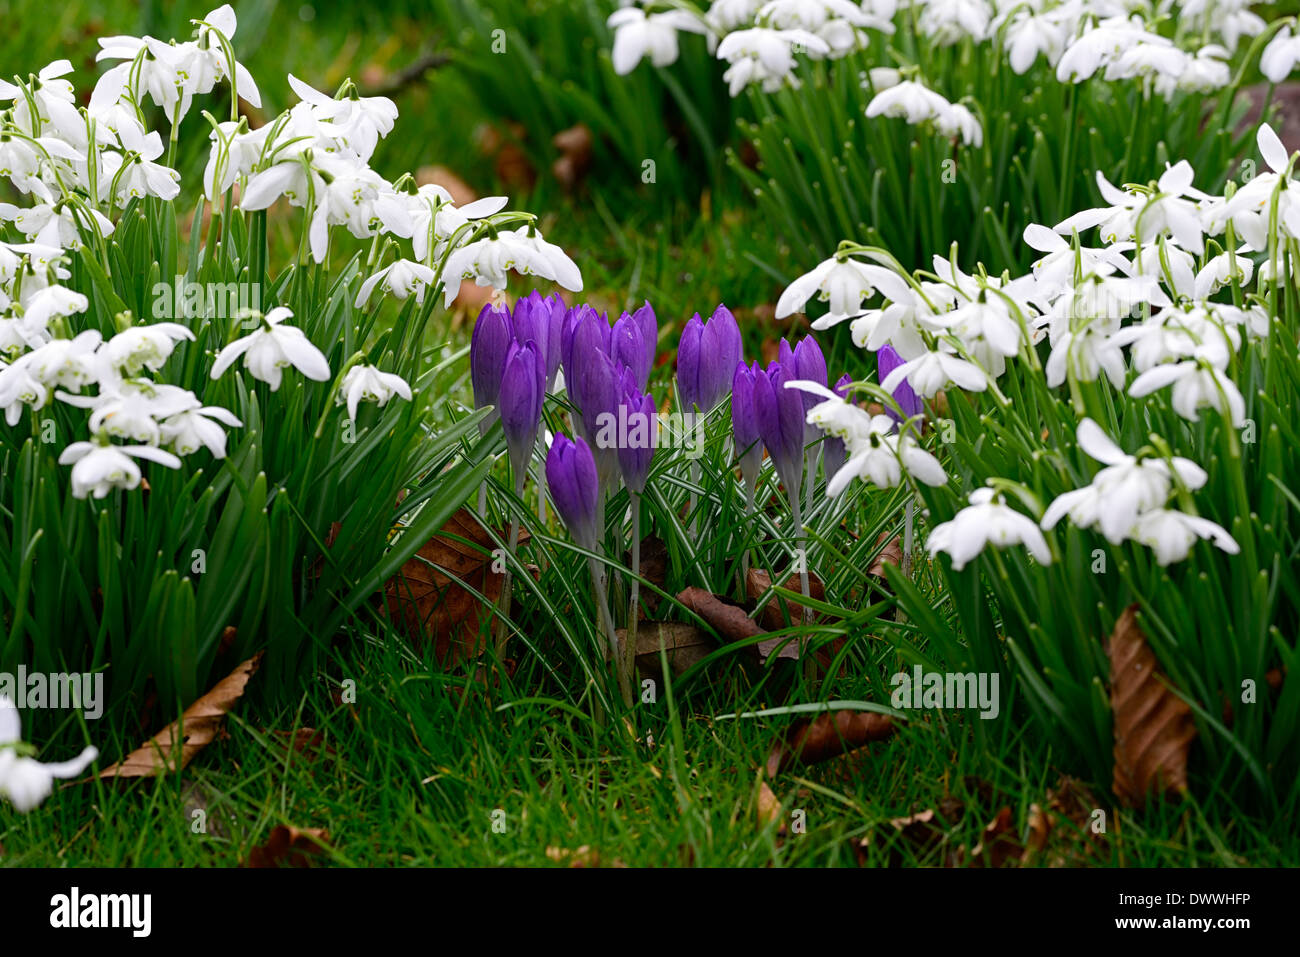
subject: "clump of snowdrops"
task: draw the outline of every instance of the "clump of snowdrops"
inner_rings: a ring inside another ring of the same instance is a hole
[[[362,605],[474,489],[489,466],[464,443],[477,417],[440,430],[431,401],[459,356],[438,344],[432,318],[454,301],[464,280],[501,288],[510,270],[581,289],[581,273],[564,252],[541,237],[532,214],[507,210],[504,196],[456,207],[447,191],[404,174],[391,182],[369,165],[376,144],[393,130],[398,110],[388,98],[362,96],[350,80],[331,95],[289,76],[297,104],[253,129],[238,103],[260,104],[259,86],[235,57],[236,15],[228,4],[205,15],[185,42],[121,36],[102,39],[99,59],[108,65],[81,106],[66,59],[0,84],[0,166],[16,201],[0,205],[0,512],[1,668],[22,663],[35,670],[107,668],[114,701],[155,688],[166,709],[193,700],[218,665],[266,647],[269,688],[291,688],[340,629],[370,629]],[[183,184],[174,166],[183,121],[206,97],[225,120],[203,110],[211,146],[201,182]],[[275,264],[267,241],[269,217],[288,220],[298,241],[291,263]]]
[[[1293,265],[1300,250],[1300,186],[1294,178],[1295,162],[1269,126],[1257,134],[1263,172],[1214,194],[1196,188],[1194,167],[1180,160],[1151,182],[1114,185],[1098,172],[1095,182],[1103,203],[1050,225],[1030,225],[1023,238],[1039,257],[1024,274],[960,271],[952,255],[935,257],[930,270],[909,271],[886,249],[845,241],[828,260],[787,288],[776,311],[786,316],[818,297],[830,308],[814,327],[846,325],[856,347],[896,351],[903,361],[876,381],[854,384],[847,398],[828,396],[807,418],[845,443],[848,458],[830,491],[855,478],[886,485],[871,467],[878,422],[854,401],[907,383],[926,403],[903,429],[928,438],[946,473],[945,481],[900,459],[901,473],[925,507],[926,544],[944,588],[932,594],[895,571],[890,579],[908,616],[899,645],[908,657],[936,656],[951,668],[1014,673],[1025,712],[1100,778],[1109,774],[1111,743],[1105,639],[1123,609],[1133,603],[1161,666],[1196,715],[1203,767],[1229,790],[1280,807],[1297,788],[1300,683],[1268,679],[1295,671],[1300,603],[1293,566],[1300,543],[1296,409],[1300,401],[1300,288]]]

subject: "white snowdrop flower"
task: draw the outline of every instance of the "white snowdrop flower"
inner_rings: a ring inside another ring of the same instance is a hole
[[[1162,42],[1139,42],[1129,47],[1107,62],[1103,75],[1106,81],[1111,82],[1146,77],[1155,77],[1159,89],[1159,80],[1163,79],[1172,85],[1188,69],[1191,56],[1170,43],[1167,39],[1161,38]]]
[[[1058,62],[1073,31],[1073,22],[1052,12],[1037,13],[1025,5],[1017,4],[1005,32],[1005,47],[1010,65],[1016,74],[1022,75],[1028,71],[1041,54],[1053,65]],[[1002,14],[994,22],[995,31],[1006,15]]]
[[[869,103],[865,112],[867,117],[884,116],[903,119],[910,124],[914,125],[926,122],[936,121],[950,111],[952,104],[939,94],[916,81],[908,80],[879,91]]]
[[[1257,144],[1268,171],[1259,173],[1224,202],[1210,205],[1203,213],[1206,231],[1216,235],[1224,230],[1228,222],[1232,223],[1237,233],[1251,249],[1261,251],[1269,248],[1269,223],[1275,195],[1277,207],[1277,221],[1280,231],[1290,238],[1300,238],[1300,184],[1286,176],[1290,163],[1290,157],[1275,130],[1262,124],[1257,133]]]
[[[320,133],[344,142],[363,161],[369,161],[380,139],[391,133],[398,113],[395,103],[387,97],[361,97],[350,82],[347,86],[347,90],[340,100],[330,97],[289,74],[288,83],[302,101],[309,104],[320,123]]]
[[[795,55],[796,49],[813,57],[830,55],[830,47],[823,39],[805,30],[794,29],[780,30],[763,27],[755,27],[730,33],[719,44],[716,56],[732,64],[724,75],[732,96],[736,96],[748,84],[758,82],[767,91],[774,91],[792,79],[796,63]]]
[[[1015,355],[1020,351],[1023,335],[1019,322],[1011,313],[1009,307],[1000,297],[983,292],[975,299],[962,304],[935,320],[959,339],[972,358],[996,379],[1005,368],[1005,359]]]
[[[989,381],[987,373],[977,365],[950,353],[934,351],[925,353],[918,358],[910,359],[894,369],[880,385],[884,390],[891,393],[905,380],[919,397],[931,398],[941,390],[953,385],[975,392],[984,391],[988,386]]]
[[[16,425],[20,419],[24,407],[30,406],[34,410],[39,410],[45,406],[51,395],[51,389],[32,374],[30,367],[30,357],[36,353],[28,353],[12,364],[7,365],[0,361],[0,408],[4,408],[6,423],[10,426]]]
[[[1141,374],[1170,360],[1179,360],[1194,355],[1200,347],[1214,347],[1217,364],[1226,364],[1228,355],[1239,347],[1240,335],[1234,327],[1225,327],[1219,317],[1211,317],[1210,312],[1201,306],[1190,310],[1168,309],[1152,314],[1147,320],[1126,327],[1110,337],[1112,344],[1118,346],[1130,345],[1134,366]]]
[[[742,26],[751,25],[754,21],[760,8],[765,4],[766,0],[713,0],[708,9],[706,18],[710,27],[718,34],[726,34]]]
[[[214,200],[228,192],[238,179],[249,176],[259,160],[272,126],[266,125],[252,131],[242,130],[242,123],[227,121],[220,124],[210,134],[212,144],[203,177],[204,195],[210,200]]]
[[[292,312],[286,307],[276,307],[262,318],[262,326],[256,331],[229,344],[218,353],[211,371],[211,379],[218,379],[238,358],[243,357],[245,366],[253,377],[269,384],[272,391],[279,390],[284,367],[292,366],[309,379],[320,381],[329,380],[330,374],[327,359],[307,338],[301,329],[283,324],[284,320],[292,317]]]
[[[336,403],[347,405],[349,418],[355,422],[359,404],[363,401],[374,402],[382,408],[395,395],[409,402],[412,397],[411,388],[405,380],[395,374],[383,372],[376,367],[367,365],[357,365],[348,370],[341,383]]]
[[[362,308],[369,299],[376,286],[382,284],[383,291],[397,299],[404,300],[414,291],[417,303],[422,303],[426,287],[435,280],[435,271],[419,262],[405,259],[399,259],[366,279],[361,286],[355,302],[356,308]]]
[[[775,308],[775,317],[781,319],[803,311],[808,301],[815,295],[819,301],[828,302],[833,324],[860,312],[863,300],[870,297],[879,289],[889,298],[905,298],[910,288],[905,280],[890,269],[851,258],[831,257],[791,283],[782,293]]]
[[[1217,347],[1198,346],[1190,359],[1174,363],[1158,365],[1142,373],[1129,387],[1129,395],[1140,398],[1172,385],[1171,404],[1175,412],[1188,421],[1199,421],[1198,409],[1209,407],[1229,418],[1233,428],[1242,428],[1246,420],[1244,399],[1235,383],[1228,377],[1221,366],[1222,348]]]
[[[114,336],[103,346],[103,356],[116,368],[126,375],[134,375],[144,368],[156,373],[171,355],[177,341],[184,340],[194,341],[194,335],[186,326],[172,322],[162,322],[149,325],[133,326]]]
[[[164,200],[174,199],[180,192],[179,174],[174,170],[153,162],[164,153],[160,135],[155,131],[146,135],[143,152],[124,155],[113,151],[103,151],[103,168],[99,175],[101,201],[111,199],[120,204],[124,204],[130,199],[153,195]]]
[[[200,406],[196,403],[196,407],[168,416],[160,425],[161,444],[169,446],[177,455],[186,456],[206,447],[214,458],[221,459],[226,457],[226,433],[220,426],[241,427],[244,423],[227,409],[213,406]]]
[[[500,230],[495,237],[487,236],[452,251],[444,264],[445,305],[448,309],[459,293],[459,279],[474,279],[477,285],[504,289],[507,282],[507,273],[512,270],[524,275],[537,275],[556,282],[573,291],[582,291],[582,279],[578,268],[561,248],[544,241],[539,233],[528,234],[531,227],[523,226],[516,230]]]
[[[45,66],[39,72],[34,83],[22,87],[0,80],[0,101],[13,101],[13,124],[23,132],[34,137],[42,137],[47,126],[65,137],[69,134],[76,135],[78,129],[85,130],[76,108],[74,89],[70,81],[64,78],[74,70],[68,59],[60,59]],[[37,115],[32,117],[28,103],[28,94],[36,105]]]
[[[1248,9],[1255,0],[1183,0],[1180,4],[1180,19],[1192,28],[1191,32],[1196,33],[1208,30],[1219,34],[1228,50],[1235,50],[1241,37],[1246,36],[1255,37],[1266,29],[1267,24],[1262,18]]]
[[[1130,536],[1140,514],[1168,502],[1174,477],[1190,492],[1201,488],[1207,480],[1205,471],[1191,461],[1181,457],[1174,457],[1171,462],[1156,458],[1138,458],[1123,452],[1093,420],[1086,418],[1079,423],[1077,434],[1080,449],[1105,466],[1093,479],[1090,485],[1061,495],[1048,506],[1041,519],[1041,527],[1051,529],[1067,514],[1076,526],[1083,528],[1098,527],[1110,543],[1119,544]]]
[[[1200,300],[1207,299],[1235,279],[1243,287],[1250,282],[1254,269],[1254,263],[1248,256],[1249,250],[1247,246],[1241,246],[1234,254],[1226,251],[1208,260],[1204,266],[1196,275],[1194,283],[1193,298]]]
[[[944,135],[952,137],[960,137],[964,144],[978,148],[983,145],[983,131],[978,119],[967,107],[959,103],[954,103],[935,119],[935,126]]]
[[[1169,46],[1173,43],[1168,39],[1147,31],[1141,18],[1137,16],[1127,19],[1121,15],[1104,19],[1072,41],[1066,49],[1057,64],[1056,74],[1058,81],[1078,83],[1090,78],[1103,66],[1112,62],[1132,47],[1142,43],[1159,46]]]
[[[95,60],[122,60],[99,78],[92,94],[91,103],[97,109],[115,103],[125,95],[138,102],[146,95],[160,108],[171,122],[178,123],[186,116],[191,105],[194,91],[186,73],[189,57],[187,50],[151,37],[113,36],[97,40],[101,48]]]
[[[1184,55],[1181,71],[1175,75],[1159,74],[1155,80],[1156,92],[1170,100],[1177,92],[1189,93],[1210,94],[1227,86],[1231,80],[1230,66],[1226,61],[1230,54],[1224,47],[1217,45],[1208,45],[1198,50],[1195,56]]]
[[[24,318],[29,325],[45,328],[51,319],[58,317],[65,317],[84,312],[89,308],[89,302],[85,295],[58,285],[51,285],[37,291],[29,297],[24,297],[22,304]]]
[[[33,195],[45,202],[52,202],[54,197],[43,177],[51,165],[51,158],[77,162],[83,157],[65,142],[54,137],[38,137],[33,141],[6,134],[0,134],[0,175],[6,176],[20,192]]]
[[[1118,244],[1102,248],[1080,247],[1077,256],[1074,246],[1058,233],[1039,224],[1029,224],[1022,235],[1026,244],[1037,251],[1046,254],[1032,265],[1032,272],[1041,282],[1051,286],[1063,286],[1073,282],[1077,258],[1080,275],[1093,274],[1104,277],[1119,272],[1128,272],[1130,264],[1121,253],[1131,248],[1131,244]]]
[[[1279,83],[1292,73],[1300,59],[1300,35],[1293,35],[1292,27],[1288,25],[1283,27],[1267,45],[1260,58],[1260,71],[1271,83]]]
[[[329,226],[344,225],[355,238],[369,238],[381,232],[410,239],[413,227],[405,202],[381,176],[363,164],[337,156],[326,155],[316,157],[316,163],[327,179],[317,191],[309,229],[309,243],[314,260],[322,263],[329,251]]]
[[[971,493],[968,506],[959,511],[954,518],[935,527],[927,540],[927,550],[932,558],[942,552],[950,556],[954,570],[961,570],[990,544],[1000,548],[1022,544],[1041,565],[1051,564],[1052,556],[1040,529],[1031,519],[1005,505],[993,489],[983,488]]]
[[[152,446],[123,446],[103,445],[84,441],[71,444],[64,449],[58,460],[60,464],[72,464],[71,487],[74,498],[103,498],[115,488],[131,490],[139,486],[142,472],[134,459],[142,458],[170,468],[179,468],[182,461],[170,453]]]
[[[1071,375],[1075,381],[1092,382],[1103,372],[1114,388],[1123,389],[1126,377],[1126,368],[1122,350],[1111,335],[1112,324],[1102,317],[1065,330],[1053,340],[1052,349],[1044,370],[1047,383],[1052,388],[1060,386]]]
[[[51,246],[75,251],[82,248],[81,229],[92,224],[103,237],[114,233],[115,226],[105,215],[94,209],[74,209],[71,204],[63,204],[58,207],[47,203],[25,208],[0,203],[0,219],[13,222],[20,232],[42,246]]]
[[[1155,552],[1157,563],[1162,567],[1186,559],[1196,541],[1205,538],[1227,554],[1239,554],[1240,547],[1227,530],[1214,522],[1174,510],[1160,508],[1149,511],[1139,517],[1132,538]]]
[[[100,378],[103,359],[96,354],[103,338],[97,330],[86,330],[72,339],[54,339],[32,352],[22,357],[33,376],[47,387],[60,387],[74,393]]]
[[[490,216],[504,208],[508,201],[504,196],[485,197],[459,206],[453,204],[451,195],[442,185],[426,184],[417,189],[416,193],[403,196],[411,223],[413,248],[416,260],[427,261],[430,250],[449,240],[455,232],[473,221]]]
[[[616,75],[627,75],[648,55],[654,67],[670,66],[678,57],[678,31],[705,33],[708,27],[684,11],[678,10],[649,14],[637,7],[625,7],[608,16],[607,25],[615,32],[611,56]]]
[[[21,730],[19,710],[7,696],[0,696],[0,795],[6,798],[19,813],[28,813],[52,794],[54,780],[74,778],[82,774],[97,757],[99,752],[93,747],[86,747],[77,758],[64,762],[42,762],[19,752],[16,746],[21,742]]]
[[[941,45],[952,45],[968,37],[977,42],[986,39],[993,14],[992,6],[985,0],[924,0],[924,6],[916,26],[921,33]]]

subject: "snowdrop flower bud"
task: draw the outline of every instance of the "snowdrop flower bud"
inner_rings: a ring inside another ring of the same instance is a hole
[[[536,342],[531,339],[522,345],[512,341],[508,351],[500,387],[499,409],[511,461],[517,483],[521,483],[536,442],[545,395],[545,363]]]
[[[480,313],[471,336],[470,360],[471,382],[476,409],[497,405],[508,351],[513,340],[513,332],[510,314],[504,307],[489,304],[484,306]]]
[[[272,391],[277,391],[281,383],[283,367],[292,366],[309,379],[325,382],[331,376],[328,363],[324,355],[311,343],[299,328],[283,325],[284,320],[292,317],[292,312],[286,307],[277,307],[262,318],[262,328],[230,344],[219,352],[211,372],[211,379],[218,378],[242,355],[245,366],[253,377],[269,384]]]
[[[357,365],[350,368],[341,382],[337,402],[346,403],[349,417],[355,423],[359,404],[364,401],[374,402],[382,408],[395,395],[407,401],[412,400],[412,392],[407,382],[398,375],[380,371],[377,367],[368,365]]]
[[[557,435],[550,448],[546,463],[547,483],[557,510],[575,540],[583,547],[591,551],[596,551],[600,531],[597,526],[600,503],[600,485],[591,449],[581,437],[571,440],[563,435]]]
[[[0,795],[9,800],[20,813],[28,813],[52,794],[54,780],[74,778],[80,775],[99,756],[96,748],[87,746],[76,759],[65,762],[45,763],[19,753],[15,747],[20,741],[20,720],[18,710],[8,697],[0,696]]]
[[[970,505],[963,509],[951,520],[935,527],[929,536],[927,548],[932,558],[942,551],[951,557],[953,570],[960,571],[990,543],[1000,548],[1022,544],[1041,565],[1051,564],[1052,556],[1040,529],[1034,521],[1006,506],[992,488],[982,488],[969,495]]]

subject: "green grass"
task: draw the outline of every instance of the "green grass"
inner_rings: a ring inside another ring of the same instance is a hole
[[[594,849],[602,866],[805,866],[854,865],[857,842],[873,833],[867,864],[939,865],[943,851],[925,851],[894,835],[890,820],[960,798],[969,809],[953,826],[948,846],[972,848],[1002,805],[1011,807],[1018,841],[1024,839],[1028,810],[1057,781],[1051,757],[1009,729],[997,754],[974,750],[961,722],[915,720],[890,742],[870,745],[860,763],[841,762],[783,772],[773,784],[788,829],[794,808],[805,811],[806,832],[777,835],[778,824],[756,825],[757,771],[790,718],[711,719],[727,702],[705,695],[644,706],[638,716],[640,742],[598,730],[564,710],[490,691],[479,681],[388,643],[344,656],[331,668],[335,682],[348,675],[358,682],[356,707],[333,705],[328,680],[314,682],[295,708],[272,712],[246,707],[228,724],[229,738],[211,746],[180,776],[152,781],[69,785],[27,818],[0,807],[1,866],[236,866],[280,824],[327,829],[331,839],[320,863],[355,866],[559,866],[547,849]],[[1300,841],[1285,814],[1269,824],[1243,819],[1222,803],[1188,801],[1115,817],[1108,804],[1105,843],[1094,838],[1048,844],[1077,863],[1154,866],[1284,865],[1297,859]],[[315,757],[293,753],[273,734],[304,727],[322,731],[326,747]],[[206,811],[206,833],[196,833],[194,810]],[[493,813],[504,810],[504,833],[493,832]],[[1086,844],[1094,849],[1086,859],[1068,850]]]

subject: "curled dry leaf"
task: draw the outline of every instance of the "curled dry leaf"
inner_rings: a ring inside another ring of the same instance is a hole
[[[777,832],[779,836],[784,836],[786,829],[784,824],[781,803],[766,781],[760,776],[758,782],[758,790],[756,796],[756,825],[758,830],[762,830],[771,823],[780,821]]]
[[[260,666],[262,658],[260,654],[242,663],[230,674],[186,709],[181,717],[121,761],[100,773],[100,778],[130,778],[155,776],[161,772],[172,772],[186,767],[195,756],[212,742],[222,728],[225,717],[242,696],[250,679]]]
[[[768,775],[772,777],[794,764],[811,764],[830,759],[854,750],[870,742],[884,740],[894,733],[894,724],[889,716],[867,711],[842,710],[823,714],[810,721],[801,721],[792,726],[771,748],[766,767]]]
[[[889,564],[901,567],[903,555],[901,536],[896,536],[884,544],[868,571],[868,574],[881,579],[885,579],[884,565]],[[885,531],[877,540],[877,546],[884,542],[889,532]]]
[[[1113,790],[1123,803],[1134,808],[1142,807],[1150,794],[1184,793],[1187,788],[1187,762],[1191,743],[1196,735],[1190,706],[1170,688],[1137,621],[1138,605],[1128,606],[1117,622],[1109,643],[1111,701],[1114,720],[1114,755]]]
[[[993,819],[984,829],[981,840],[972,850],[970,856],[970,866],[999,868],[1007,864],[1020,862],[1025,851],[1016,838],[1016,829],[1011,808],[1003,805],[998,811]]]
[[[250,850],[245,866],[249,868],[306,867],[322,854],[329,843],[329,834],[323,829],[302,829],[285,825],[277,825],[272,831],[266,843]]]
[[[417,555],[404,564],[400,573],[385,584],[385,610],[409,636],[427,635],[435,641],[435,653],[440,661],[455,663],[477,657],[482,652],[483,626],[494,614],[473,592],[479,592],[494,606],[500,596],[504,576],[492,570],[492,551],[496,546],[485,528],[467,508],[463,508],[450,518],[439,533],[423,545]],[[526,530],[520,530],[520,545],[530,538]]]
[[[552,173],[566,191],[571,191],[583,181],[592,164],[593,137],[590,128],[581,123],[553,135],[552,143],[562,154],[552,165]]]
[[[703,619],[727,642],[742,641],[763,635],[765,631],[746,611],[743,607],[706,590],[693,586],[685,589],[676,596],[680,602]],[[760,660],[764,662],[774,653],[779,658],[798,659],[797,642],[786,635],[758,642],[755,647]]]

